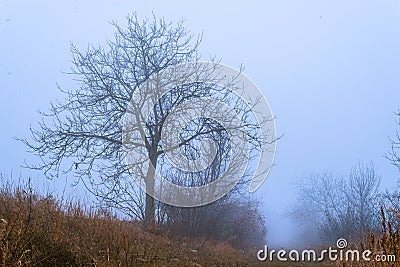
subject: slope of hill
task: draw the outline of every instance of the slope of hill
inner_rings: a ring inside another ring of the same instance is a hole
[[[144,230],[138,222],[124,221],[103,211],[88,208],[80,204],[62,204],[52,196],[43,197],[33,193],[29,189],[21,187],[13,188],[6,186],[0,189],[0,254],[1,266],[148,266],[269,266],[258,261],[254,252],[239,250],[224,243],[207,240],[171,236],[167,232],[157,229],[152,231]],[[283,266],[280,262],[270,266]]]

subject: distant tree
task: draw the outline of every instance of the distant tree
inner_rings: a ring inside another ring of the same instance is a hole
[[[259,208],[260,202],[254,199],[247,191],[246,182],[241,182],[227,194],[220,199],[212,203],[203,206],[195,207],[177,207],[158,202],[158,214],[160,214],[158,221],[162,222],[168,231],[175,234],[193,237],[200,237],[210,239],[219,240],[241,248],[248,247],[260,246],[265,242],[266,232],[264,217],[260,213]],[[182,185],[189,182],[192,185],[200,185],[214,180],[222,170],[224,164],[220,161],[215,161],[219,164],[213,164],[213,167],[204,172],[196,173],[182,173],[179,175],[171,177],[174,182]]]
[[[244,199],[239,199],[225,195],[222,199],[200,207],[185,208],[170,206],[167,207],[169,216],[165,223],[166,229],[171,233],[184,236],[195,237],[199,237],[226,242],[237,247],[252,247],[261,245],[265,242],[266,232],[264,217],[259,212],[258,202],[250,198]]]
[[[369,166],[360,163],[351,170],[348,182],[348,188],[345,188],[346,198],[354,208],[354,215],[356,219],[356,225],[362,235],[365,235],[374,230],[379,222],[376,217],[379,212],[378,207],[379,199],[378,201],[379,187],[381,179],[376,172],[374,167],[371,163]]]
[[[379,226],[378,211],[378,189],[380,182],[380,178],[376,173],[373,164],[368,166],[360,163],[351,170],[350,174],[346,177],[341,177],[328,172],[308,175],[301,180],[298,185],[298,190],[296,203],[290,209],[288,214],[302,224],[307,224],[312,223],[318,230],[322,242],[333,242],[340,238],[346,238],[352,240],[359,240],[366,237],[371,232],[376,232]]]
[[[154,225],[156,216],[162,217],[165,210],[162,204],[157,204],[151,194],[145,194],[135,183],[131,176],[143,177],[147,192],[153,192],[155,187],[155,170],[168,172],[170,165],[165,164],[165,152],[161,140],[163,127],[169,113],[175,108],[188,99],[215,96],[222,102],[231,104],[233,109],[242,120],[241,131],[255,148],[260,147],[262,142],[258,133],[260,125],[249,119],[249,111],[239,97],[229,94],[226,89],[209,83],[195,82],[178,86],[169,91],[166,95],[159,96],[157,91],[146,86],[149,77],[178,64],[197,61],[199,40],[193,42],[190,34],[180,23],[176,25],[155,18],[151,21],[139,21],[136,16],[129,16],[126,31],[115,23],[116,32],[114,40],[108,42],[108,48],[91,46],[84,52],[79,51],[75,46],[71,46],[73,67],[71,72],[80,84],[79,88],[68,90],[59,89],[66,95],[65,101],[51,104],[50,112],[46,114],[38,129],[31,129],[33,140],[23,140],[33,153],[41,157],[41,163],[29,167],[44,171],[46,176],[52,178],[58,176],[60,172],[73,172],[95,196],[105,203],[135,218],[143,219],[147,225]],[[188,156],[197,157],[200,151],[199,144],[202,138],[213,139],[220,146],[230,146],[220,141],[227,131],[221,124],[207,118],[200,118],[182,130],[180,142],[175,148],[181,149]],[[144,158],[150,159],[150,164],[143,169],[138,168],[132,173],[132,168],[125,163],[126,156],[123,150],[123,125],[126,112],[133,114],[134,119],[129,130],[138,134],[141,142],[129,141],[130,146],[145,148]],[[150,117],[140,113],[140,108],[150,99],[158,99],[152,108]],[[207,177],[208,181],[197,181],[194,185],[204,184],[217,176],[206,176],[199,174],[196,179]],[[216,164],[223,168],[223,160],[217,157]],[[181,173],[177,172],[172,176],[176,181]],[[212,69],[196,71],[212,73]],[[135,94],[136,103],[129,102]],[[216,153],[221,156],[223,149]],[[139,91],[144,86],[145,90]]]

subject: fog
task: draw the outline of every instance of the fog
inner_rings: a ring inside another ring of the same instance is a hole
[[[183,19],[186,27],[195,35],[202,34],[200,49],[204,61],[215,56],[223,63],[238,68],[243,64],[245,72],[263,91],[275,115],[278,135],[285,135],[277,143],[275,164],[263,185],[256,193],[262,204],[268,227],[267,242],[273,246],[289,246],[302,244],[306,241],[297,228],[285,215],[287,208],[295,199],[295,182],[308,172],[327,170],[346,173],[359,161],[374,162],[377,171],[382,177],[382,189],[396,186],[399,173],[384,156],[390,149],[389,138],[396,134],[396,125],[394,112],[400,108],[400,50],[400,4],[396,1],[300,1],[245,1],[235,3],[231,1],[202,1],[195,4],[182,1],[155,1],[146,3],[129,1],[71,1],[60,3],[52,1],[14,1],[0,0],[0,87],[1,93],[0,110],[2,125],[0,136],[0,171],[6,175],[12,173],[14,177],[32,177],[34,183],[58,194],[64,190],[70,194],[83,195],[85,190],[70,189],[71,177],[51,182],[43,179],[41,174],[21,168],[25,160],[36,160],[20,142],[15,141],[12,137],[29,137],[29,127],[41,120],[36,110],[47,110],[49,102],[62,97],[57,88],[57,83],[64,88],[72,89],[77,84],[67,74],[71,66],[70,42],[83,49],[89,44],[100,45],[113,38],[114,27],[108,22],[116,21],[124,26],[126,14],[136,12],[139,18],[158,16],[176,22]]]

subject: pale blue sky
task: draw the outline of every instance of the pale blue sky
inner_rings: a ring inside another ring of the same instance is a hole
[[[277,245],[286,244],[291,241],[296,241],[296,233],[289,229],[290,223],[282,217],[284,209],[293,199],[293,182],[309,171],[331,170],[346,173],[359,161],[373,161],[383,180],[383,188],[393,188],[400,174],[383,156],[391,148],[387,137],[394,136],[396,129],[394,111],[400,108],[400,1],[244,1],[235,3],[231,1],[204,1],[193,3],[186,1],[55,1],[36,1],[0,0],[0,117],[2,124],[0,135],[0,171],[9,175],[12,169],[15,175],[29,173],[19,167],[25,159],[33,159],[25,151],[25,147],[11,137],[28,137],[30,124],[34,125],[38,120],[37,109],[46,110],[48,103],[60,96],[56,88],[56,82],[65,88],[75,85],[71,78],[61,72],[69,70],[71,57],[69,47],[71,41],[83,49],[89,44],[103,44],[107,38],[111,40],[114,29],[108,22],[115,20],[124,25],[127,13],[137,12],[140,18],[149,17],[153,14],[174,21],[184,18],[186,27],[196,34],[203,32],[203,40],[200,49],[205,59],[214,55],[222,59],[223,63],[236,67],[244,64],[246,74],[263,90],[277,119],[276,123],[278,133],[285,133],[285,137],[278,143],[275,167],[258,193],[264,200],[263,209],[267,215],[270,243]],[[48,185],[56,191],[65,181]],[[31,174],[41,184],[39,173]]]

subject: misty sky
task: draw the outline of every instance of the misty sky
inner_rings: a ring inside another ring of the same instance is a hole
[[[172,21],[184,19],[185,25],[195,35],[203,33],[203,40],[200,49],[204,60],[214,56],[222,59],[222,63],[238,68],[242,63],[245,67],[245,72],[263,91],[275,115],[278,134],[286,134],[277,145],[275,166],[262,187],[257,193],[263,201],[263,210],[267,217],[269,243],[276,245],[284,245],[296,241],[296,234],[287,218],[282,217],[286,208],[294,199],[294,182],[307,173],[313,171],[331,170],[335,172],[348,173],[351,167],[361,161],[368,162],[373,161],[377,171],[382,177],[382,188],[391,188],[395,185],[400,173],[383,157],[390,148],[389,137],[394,137],[397,128],[393,112],[400,108],[400,2],[395,0],[369,1],[204,1],[192,3],[185,1],[110,1],[36,1],[0,0],[0,118],[2,122],[0,134],[0,171],[7,175],[12,172],[14,176],[31,176],[39,186],[45,185],[52,191],[62,190],[65,180],[54,183],[45,182],[39,173],[33,173],[19,167],[24,161],[33,159],[13,137],[29,137],[29,127],[36,124],[40,118],[36,110],[47,110],[49,102],[62,98],[55,84],[68,89],[77,85],[70,76],[63,74],[71,68],[71,54],[69,50],[71,41],[83,50],[90,44],[101,45],[113,37],[114,28],[109,22],[114,20],[124,26],[127,13],[136,12],[139,18],[151,17],[153,11],[156,16]]]

